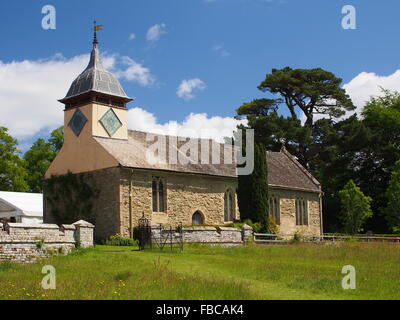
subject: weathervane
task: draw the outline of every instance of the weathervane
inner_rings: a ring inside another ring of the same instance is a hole
[[[97,31],[103,30],[103,26],[101,25],[97,25],[97,22],[96,21],[92,22],[94,23],[93,32],[94,30],[94,37],[93,44],[96,45],[98,44],[97,35]]]

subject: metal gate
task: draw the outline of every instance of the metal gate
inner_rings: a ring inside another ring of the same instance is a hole
[[[144,213],[142,217],[139,220],[139,250],[144,250],[148,249],[157,248],[164,251],[164,248],[168,248],[172,251],[176,249],[183,252],[183,229],[181,223],[176,229],[169,225],[168,227],[160,225],[156,227],[152,227],[150,220],[144,217]]]

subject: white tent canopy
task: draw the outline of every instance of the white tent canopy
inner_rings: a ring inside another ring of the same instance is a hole
[[[20,222],[32,222],[41,223],[43,219],[43,194],[26,193],[8,192],[4,192],[0,191],[0,218],[4,218],[19,217]]]

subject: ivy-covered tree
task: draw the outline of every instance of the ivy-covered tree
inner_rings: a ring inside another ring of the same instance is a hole
[[[26,168],[25,170],[24,161],[20,157],[20,152],[17,147],[18,145],[18,141],[11,137],[8,133],[8,129],[4,127],[0,127],[0,190],[5,191],[24,192],[28,190],[28,186],[25,180],[27,175]]]
[[[344,232],[351,234],[355,234],[362,231],[362,227],[368,218],[370,218],[373,214],[371,209],[370,204],[372,200],[370,197],[364,195],[360,188],[356,186],[353,180],[350,180],[339,193],[341,203],[341,207],[340,218],[342,222]]]
[[[395,232],[400,232],[400,160],[395,163],[395,164],[393,169],[391,173],[391,177],[388,188],[386,192],[386,196],[388,201],[387,207],[384,210],[385,215],[391,229]]]
[[[24,158],[28,174],[27,178],[27,182],[29,186],[29,192],[41,193],[43,189],[43,181],[44,175],[54,158],[56,154],[53,150],[52,145],[41,138],[35,141],[30,149],[25,153]]]
[[[266,153],[264,146],[260,144],[255,144],[254,149],[254,169],[252,174],[248,175],[240,175],[238,185],[238,196],[239,208],[242,220],[249,219],[253,222],[261,224],[263,230],[267,232],[269,223],[268,214],[269,209],[268,194],[268,183]]]

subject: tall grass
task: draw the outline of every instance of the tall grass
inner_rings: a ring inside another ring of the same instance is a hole
[[[185,246],[184,253],[171,253],[167,251],[138,251],[131,247],[120,247],[98,246],[94,249],[79,250],[68,256],[56,257],[30,265],[0,264],[0,299],[221,299],[225,300],[236,299],[400,299],[400,246],[395,244],[373,243],[338,243],[327,245],[303,244],[280,246],[263,246],[249,245],[238,247],[224,247],[197,245]],[[42,279],[41,268],[48,263],[57,269],[57,290],[42,290],[40,284]],[[357,272],[357,290],[343,290],[341,286],[342,277],[341,270],[344,265],[353,265]]]

